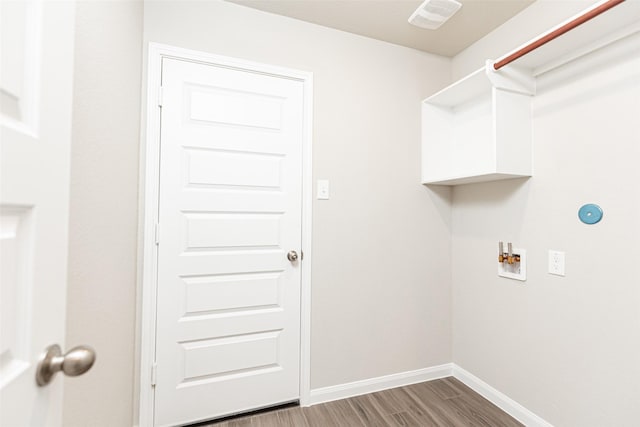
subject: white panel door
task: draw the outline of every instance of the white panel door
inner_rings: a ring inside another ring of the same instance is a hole
[[[301,278],[299,261],[288,261],[287,252],[301,249],[301,203],[303,108],[303,82],[245,71],[164,58],[162,69],[162,91],[160,169],[156,360],[155,425],[173,425],[208,419],[299,399],[300,329],[300,292]]]
[[[74,2],[22,1],[0,1],[1,66],[0,77],[0,297],[0,424],[4,427],[45,426],[61,425],[63,379],[58,375],[48,386],[36,386],[35,371],[40,353],[51,344],[64,345],[65,325],[69,166],[72,94]]]

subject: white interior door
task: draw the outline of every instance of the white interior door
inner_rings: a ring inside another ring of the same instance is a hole
[[[35,371],[39,356],[50,343],[64,345],[65,321],[69,175],[73,58],[74,2],[23,1],[0,1],[1,66],[0,81],[0,177],[0,258],[1,282],[0,305],[1,312],[0,351],[0,425],[8,427],[41,426],[61,425],[62,395],[62,378],[56,378],[46,387],[36,386]]]
[[[241,70],[164,58],[162,68],[162,90],[158,254],[155,416],[155,425],[174,425],[212,418],[299,399],[300,333],[300,260],[291,262],[287,257],[289,250],[297,251],[300,257],[301,239],[303,107],[303,82]]]

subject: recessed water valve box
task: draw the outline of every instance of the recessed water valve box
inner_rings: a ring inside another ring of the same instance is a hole
[[[504,262],[498,262],[498,276],[521,281],[526,281],[526,250],[519,248],[513,248],[513,254],[519,256],[519,261],[517,262],[509,263],[505,260]]]

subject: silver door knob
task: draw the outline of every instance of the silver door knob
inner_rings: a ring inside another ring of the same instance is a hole
[[[287,255],[287,259],[292,262],[294,262],[298,260],[298,256],[297,252],[292,250],[293,251],[289,251]]]
[[[85,346],[78,346],[73,348],[63,355],[59,345],[55,344],[46,348],[41,355],[36,371],[36,381],[39,386],[43,386],[48,384],[56,373],[61,371],[68,376],[78,376],[83,374],[89,370],[94,364],[96,357],[96,353],[91,347]]]

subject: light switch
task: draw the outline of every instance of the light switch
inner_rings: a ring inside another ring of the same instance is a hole
[[[561,276],[565,276],[565,252],[557,251],[553,250],[549,250],[548,255],[548,270],[549,274],[552,274]]]
[[[330,195],[329,190],[329,181],[327,180],[317,180],[317,199],[320,200],[328,200]]]

